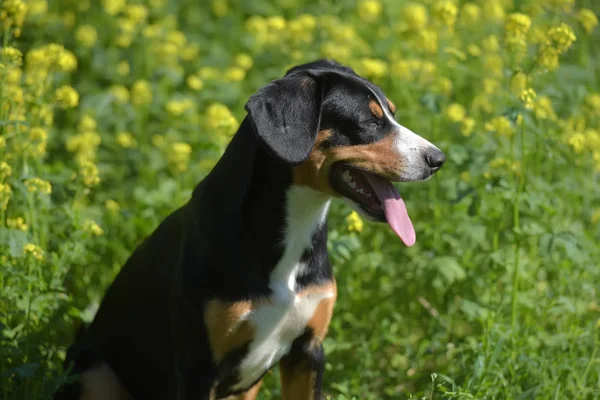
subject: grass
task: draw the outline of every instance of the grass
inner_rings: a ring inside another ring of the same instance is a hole
[[[294,65],[322,57],[334,57],[380,85],[397,107],[397,120],[442,148],[449,158],[442,171],[426,183],[399,185],[417,232],[417,245],[406,249],[386,226],[363,222],[344,205],[336,202],[331,209],[329,249],[339,287],[339,297],[326,343],[326,392],[333,399],[600,399],[600,384],[600,137],[599,38],[592,15],[600,11],[594,1],[534,0],[445,1],[341,0],[337,2],[284,0],[263,1],[219,0],[201,7],[197,1],[4,0],[0,5],[2,46],[0,74],[0,399],[46,399],[63,378],[60,366],[77,324],[89,322],[104,292],[131,251],[169,213],[185,201],[193,188],[216,162],[243,117],[245,100],[256,90]],[[267,375],[260,399],[280,398],[276,370]]]

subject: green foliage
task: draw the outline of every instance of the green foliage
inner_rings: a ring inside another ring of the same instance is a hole
[[[544,0],[416,1],[378,0],[258,0],[254,1],[130,0],[6,0],[0,3],[2,49],[0,62],[0,399],[45,399],[64,378],[60,365],[77,325],[91,320],[102,295],[132,250],[170,212],[183,203],[219,157],[244,115],[244,103],[253,92],[294,65],[323,57],[334,57],[380,85],[397,107],[397,120],[442,148],[449,159],[441,171],[425,183],[398,184],[417,231],[417,245],[406,249],[386,225],[363,222],[340,202],[331,207],[329,248],[340,293],[325,346],[327,357],[325,391],[332,399],[600,399],[600,184],[600,110],[597,5],[595,1]],[[266,376],[260,399],[281,398],[276,369]]]

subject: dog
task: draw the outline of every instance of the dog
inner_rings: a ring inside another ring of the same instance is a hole
[[[78,380],[62,387],[55,399],[111,399],[250,400],[256,397],[264,374],[279,363],[283,399],[290,400],[320,399],[324,366],[323,345],[336,300],[336,284],[327,253],[327,214],[331,199],[340,198],[371,221],[386,222],[407,246],[411,246],[417,238],[403,201],[393,183],[425,180],[440,169],[445,160],[443,151],[395,121],[395,106],[376,85],[356,74],[352,69],[331,60],[320,60],[290,68],[283,77],[271,82],[251,96],[245,106],[247,114],[216,166],[195,188],[189,201],[166,218],[134,251],[106,293],[91,325],[81,331],[67,353],[65,365]]]

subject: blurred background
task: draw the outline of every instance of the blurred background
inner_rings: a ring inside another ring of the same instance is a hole
[[[243,107],[249,96],[292,66],[324,57],[336,59],[381,86],[397,107],[397,121],[435,143],[449,158],[443,169],[426,183],[399,185],[417,232],[417,245],[407,249],[386,226],[365,222],[342,203],[334,203],[330,215],[330,252],[340,292],[327,341],[326,392],[333,399],[600,399],[600,184],[600,114],[598,2],[594,0],[268,0],[1,0],[0,5],[0,347],[0,399],[47,399],[62,379],[61,363],[76,326],[90,321],[100,298],[132,250],[163,218],[187,200],[193,187],[210,171],[245,115]],[[277,370],[268,374],[260,399],[280,398]]]

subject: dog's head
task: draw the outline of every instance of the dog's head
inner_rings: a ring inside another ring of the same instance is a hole
[[[424,180],[440,169],[445,160],[444,154],[435,146],[398,123],[394,118],[395,106],[376,85],[359,76],[351,69],[330,61],[322,60],[292,68],[283,78],[274,81],[261,89],[249,99],[246,109],[257,135],[270,154],[292,168],[294,184],[307,186],[335,197],[343,197],[355,210],[371,219],[388,223],[407,245],[414,244],[415,234],[402,199],[391,182],[407,182]]]

